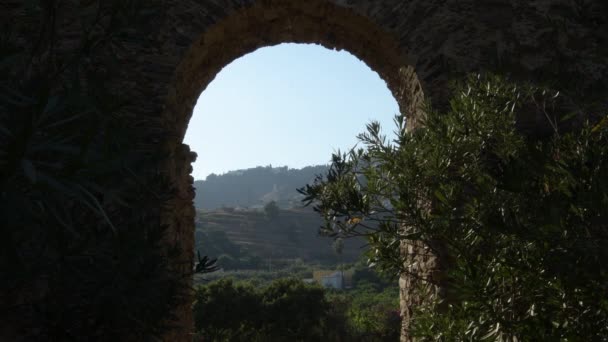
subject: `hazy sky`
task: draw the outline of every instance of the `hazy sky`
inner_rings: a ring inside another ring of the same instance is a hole
[[[203,179],[210,173],[220,174],[231,170],[270,165],[300,168],[308,165],[327,164],[335,149],[346,150],[356,143],[356,135],[365,130],[365,125],[372,119],[380,121],[387,134],[395,130],[392,120],[399,108],[383,80],[363,62],[347,52],[329,50],[317,45],[297,44],[282,44],[277,46],[264,48],[239,58],[224,68],[203,92],[199,98],[184,141],[198,154],[193,173],[195,179]]]

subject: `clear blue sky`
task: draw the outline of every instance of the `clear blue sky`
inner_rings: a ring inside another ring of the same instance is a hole
[[[365,131],[365,125],[372,119],[380,121],[384,130],[392,136],[394,115],[398,113],[398,105],[383,80],[363,62],[347,52],[329,50],[318,45],[298,44],[282,44],[277,46],[259,49],[236,60],[224,68],[203,92],[199,98],[186,134],[185,141],[198,154],[193,173],[195,179],[203,179],[210,173],[220,174],[231,170],[270,165],[294,168],[329,163],[332,151],[350,149],[356,142],[356,134]]]

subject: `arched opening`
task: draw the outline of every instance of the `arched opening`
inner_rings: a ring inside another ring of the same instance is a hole
[[[185,274],[190,273],[193,260],[195,211],[191,201],[194,196],[192,187],[193,179],[191,162],[197,158],[182,142],[198,96],[205,90],[221,69],[236,59],[259,48],[286,43],[300,43],[317,44],[331,50],[346,50],[361,60],[380,76],[395,99],[401,112],[408,118],[408,125],[414,125],[423,99],[422,87],[405,53],[391,34],[381,29],[373,22],[350,9],[322,1],[301,2],[269,1],[252,5],[236,12],[215,24],[196,39],[180,62],[169,91],[162,119],[167,128],[173,133],[173,138],[165,142],[165,148],[171,155],[165,166],[175,185],[177,195],[161,212],[161,223],[170,227],[172,241],[179,244],[184,252],[182,265],[177,267]],[[181,326],[170,339],[181,340],[191,329],[193,324],[189,302],[184,302],[175,312]]]
[[[261,48],[236,60],[221,70],[197,100],[184,141],[198,156],[193,168],[196,213],[194,241],[196,253],[218,259],[218,272],[194,275],[195,301],[193,311],[196,332],[204,339],[220,339],[215,333],[223,323],[227,328],[239,322],[245,327],[259,325],[268,334],[280,333],[270,324],[284,315],[274,316],[272,306],[256,302],[269,287],[298,279],[302,282],[338,288],[344,298],[360,297],[359,302],[350,301],[330,302],[343,310],[340,328],[304,329],[312,334],[322,334],[327,338],[336,334],[357,336],[365,334],[398,334],[398,320],[386,318],[387,326],[382,329],[364,325],[368,330],[355,330],[358,323],[348,317],[346,302],[370,321],[372,309],[379,318],[397,310],[398,282],[381,280],[362,261],[366,243],[363,238],[336,240],[318,235],[318,228],[323,222],[320,216],[309,207],[303,208],[296,190],[324,172],[332,153],[339,149],[344,152],[355,144],[357,135],[365,130],[365,125],[372,119],[380,122],[388,131],[392,130],[394,116],[399,110],[397,103],[383,80],[361,61],[346,51],[336,51],[312,44],[283,44]],[[214,317],[226,307],[240,307],[237,296],[230,302],[218,302],[223,296],[211,289],[231,290],[233,285],[249,288],[252,283],[257,288],[248,295],[266,314],[255,319],[243,311],[217,323],[211,318],[208,323],[204,317]],[[331,313],[320,305],[313,305],[319,307],[317,312],[292,312],[285,308],[285,316],[317,317],[320,322]],[[310,295],[309,302],[319,304],[306,286],[296,293],[286,292],[287,298]],[[379,293],[361,296],[370,285]],[[276,212],[271,216],[266,209],[275,204]],[[332,301],[334,297],[326,290],[323,298]],[[303,328],[295,325],[284,332]],[[243,334],[258,329],[244,328]],[[314,319],[302,319],[301,322],[314,322]],[[234,278],[234,283],[222,281]]]
[[[277,1],[277,3],[263,5],[258,3],[231,15],[215,25],[199,37],[191,46],[178,67],[168,96],[164,119],[174,124],[178,134],[183,137],[196,100],[221,69],[236,59],[259,48],[284,43],[301,43],[318,44],[332,50],[346,50],[363,61],[383,79],[399,105],[401,111],[414,120],[423,95],[420,83],[404,52],[400,48],[393,36],[377,27],[374,23],[350,10],[322,1],[312,1],[305,4]]]
[[[236,331],[233,326],[240,324],[239,337],[264,330],[262,340],[275,340],[274,336],[299,331],[299,339],[331,341],[339,334],[348,340],[365,335],[384,336],[391,333],[395,341],[399,333],[399,320],[386,313],[398,311],[398,281],[383,281],[362,260],[366,242],[363,238],[338,240],[317,235],[323,220],[311,207],[303,208],[296,190],[324,172],[333,151],[350,149],[370,119],[377,120],[390,132],[394,116],[400,109],[383,80],[361,61],[346,51],[334,51],[315,44],[283,44],[262,48],[237,59],[222,69],[199,97],[184,140],[198,156],[193,168],[196,213],[194,237],[195,252],[217,259],[218,272],[194,275],[195,301],[193,308],[195,331],[204,340],[218,340]],[[271,300],[261,300],[266,296],[281,296],[283,301],[304,301],[312,305],[284,306],[278,315]],[[244,302],[258,310],[243,309],[221,320],[213,319],[229,308],[242,307]],[[314,296],[315,288],[304,283],[336,288],[340,301],[326,289],[322,297]],[[238,288],[249,297],[221,295]],[[348,315],[350,308],[365,317],[356,321]],[[340,321],[331,327],[321,323],[330,317]],[[387,325],[373,325],[371,317],[378,317]],[[283,321],[280,327],[273,323],[287,316],[295,319]],[[321,300],[327,300],[336,310],[326,309]],[[374,292],[364,297],[363,291]],[[331,316],[337,310],[343,314]]]
[[[364,131],[366,125],[372,119],[380,122],[391,138],[394,117],[399,111],[397,103],[383,80],[361,61],[346,51],[333,51],[315,44],[282,44],[277,46],[261,48],[236,60],[224,68],[199,97],[193,112],[184,141],[198,156],[193,165],[193,176],[195,180],[204,180],[211,172],[217,175],[234,170],[269,165],[298,168],[328,163],[332,153],[339,149],[344,152],[356,143],[356,135]]]

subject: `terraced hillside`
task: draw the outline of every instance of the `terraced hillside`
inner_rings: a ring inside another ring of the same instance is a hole
[[[322,222],[318,214],[309,209],[280,209],[275,217],[270,217],[262,211],[222,209],[213,211],[200,211],[197,216],[196,247],[203,253],[215,257],[226,253],[234,255],[260,257],[258,258],[289,259],[300,258],[307,261],[334,262],[353,262],[364,252],[365,241],[361,239],[351,239],[344,241],[342,253],[338,254],[332,246],[334,242],[331,238],[319,236],[318,229]]]

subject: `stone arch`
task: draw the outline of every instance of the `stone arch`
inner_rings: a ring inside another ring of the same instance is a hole
[[[384,80],[397,102],[402,113],[414,118],[424,96],[422,87],[407,57],[392,34],[384,30],[369,19],[348,8],[339,6],[326,1],[261,1],[233,12],[198,35],[180,60],[168,92],[167,100],[163,114],[163,121],[169,124],[175,134],[172,140],[166,142],[169,148],[180,146],[187,154],[169,161],[169,168],[178,171],[172,174],[187,199],[191,192],[192,181],[190,164],[194,157],[185,145],[181,145],[195,104],[199,96],[222,68],[238,58],[259,48],[285,43],[307,43],[318,44],[329,49],[346,50],[362,60]],[[194,211],[192,202],[181,201],[161,213],[161,219],[173,227],[177,241],[185,251],[193,251],[193,219]],[[192,325],[188,306],[177,311],[185,329]],[[174,339],[182,338],[177,335],[169,338]],[[185,255],[186,261],[192,257]]]
[[[233,13],[211,27],[197,38],[185,54],[177,68],[169,93],[165,115],[167,120],[173,120],[180,129],[179,134],[183,136],[196,99],[222,68],[238,58],[259,48],[285,43],[309,43],[321,45],[329,49],[346,50],[362,60],[384,80],[397,101],[402,112],[413,115],[424,94],[407,56],[391,33],[385,31],[367,18],[356,13],[352,10],[323,1],[290,2],[286,1],[268,1],[263,4],[257,3]]]
[[[108,90],[132,101],[116,114],[133,130],[143,130],[143,134],[134,134],[129,143],[142,146],[146,153],[164,158],[155,169],[145,171],[171,180],[167,192],[162,194],[162,206],[156,202],[139,211],[153,225],[163,224],[169,227],[168,239],[179,242],[184,249],[183,261],[174,267],[187,275],[191,273],[193,237],[193,194],[190,163],[195,157],[182,142],[195,99],[220,69],[234,59],[259,47],[286,42],[317,43],[329,48],[346,49],[363,60],[384,79],[404,112],[410,116],[410,124],[415,121],[423,94],[437,105],[445,104],[448,93],[447,83],[450,78],[472,72],[500,71],[521,80],[560,85],[560,90],[578,104],[598,101],[602,113],[606,113],[608,88],[608,61],[605,47],[608,40],[608,5],[605,0],[572,1],[568,0],[496,0],[483,2],[472,0],[225,0],[153,0],[145,2],[148,19],[129,22],[128,29],[112,38],[120,50],[112,54],[96,49],[86,67],[113,71],[104,82]],[[57,47],[57,57],[66,62],[78,48],[84,23],[94,22],[97,11],[88,7],[96,1],[61,2],[56,35],[61,42]],[[0,18],[9,26],[16,25],[17,45],[35,55],[40,17],[24,9],[29,5],[21,0],[0,5]],[[184,303],[175,310],[181,324],[166,341],[187,341],[192,323],[189,303]],[[111,6],[116,2],[99,1],[100,7]],[[401,294],[407,293],[407,283],[401,285]]]
[[[485,4],[469,1],[386,0],[378,1],[312,0],[306,1],[282,0],[213,1],[188,0],[179,2],[163,1],[167,8],[166,18],[152,44],[161,48],[152,55],[143,48],[136,53],[150,63],[149,69],[142,72],[147,76],[156,73],[163,74],[158,77],[149,77],[161,83],[150,87],[149,93],[156,96],[152,111],[159,116],[170,133],[162,147],[170,156],[161,168],[173,181],[175,188],[173,199],[161,210],[161,222],[171,227],[172,237],[188,251],[193,247],[192,235],[194,212],[191,201],[193,194],[190,162],[196,157],[182,142],[196,99],[222,68],[233,60],[258,48],[286,42],[319,44],[330,49],[344,49],[361,59],[385,81],[411,126],[416,124],[424,96],[440,107],[446,104],[449,78],[472,72],[495,71],[504,72],[518,79],[544,83],[567,81],[571,93],[585,94],[583,98],[602,97],[608,90],[603,80],[608,74],[606,64],[590,62],[602,58],[593,47],[606,39],[606,30],[592,29],[590,18],[571,18],[565,14],[563,6],[551,0],[528,2],[501,0]],[[188,339],[184,335],[192,325],[188,302],[176,310],[183,326],[170,340]],[[402,312],[407,318],[411,313],[409,306],[416,301],[409,298],[408,279],[401,279]],[[552,26],[557,18],[571,27],[557,42],[540,33],[551,32],[557,37],[559,28]],[[588,44],[562,44],[565,36],[571,33],[571,40],[584,41]],[[187,266],[183,271],[188,273],[193,254],[188,253],[184,256]],[[596,10],[606,9],[596,1]]]

